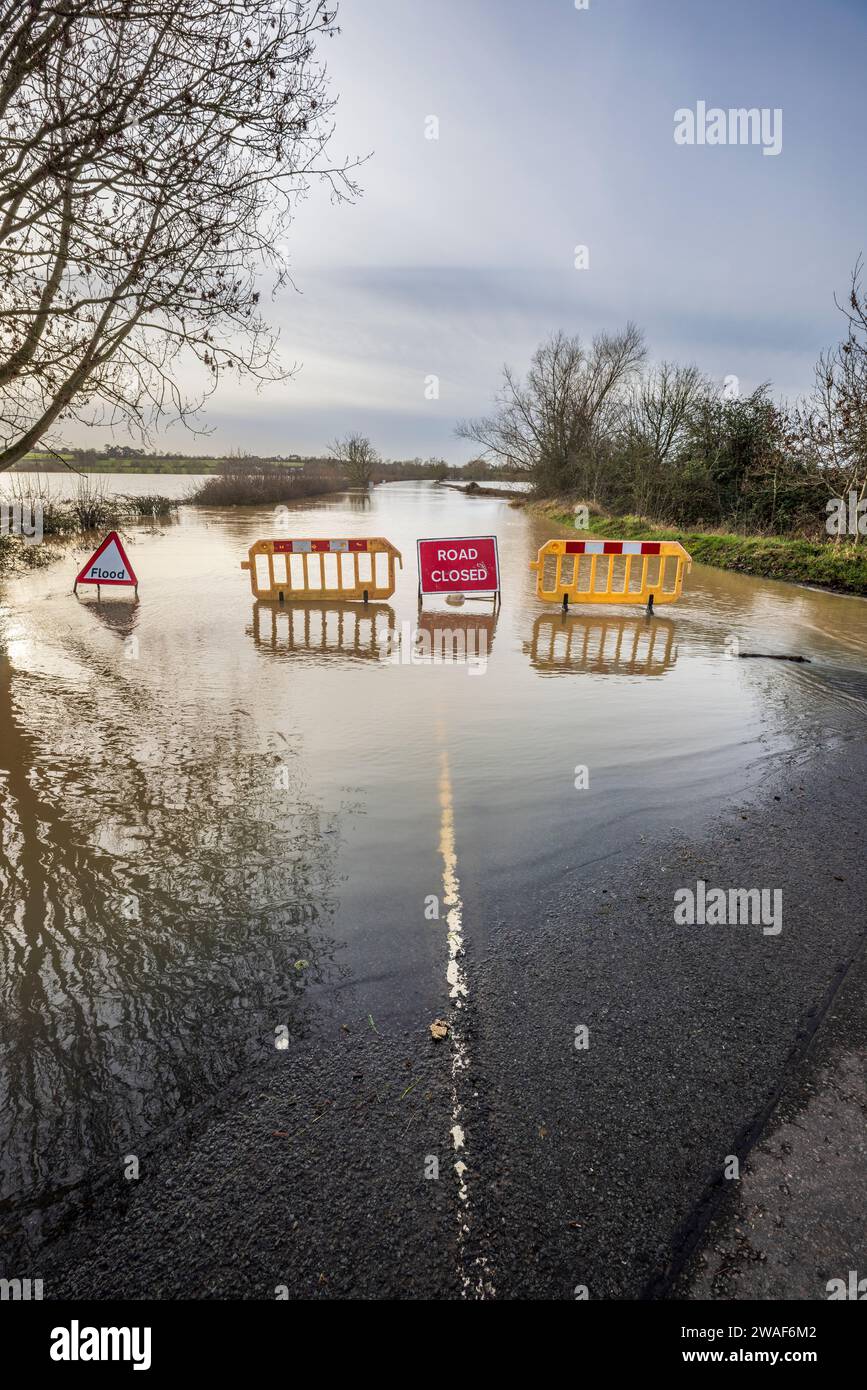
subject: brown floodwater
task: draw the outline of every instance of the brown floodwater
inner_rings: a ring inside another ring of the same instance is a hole
[[[448,758],[454,856],[477,904],[488,882],[523,893],[532,881],[630,852],[650,835],[695,826],[761,780],[770,759],[821,743],[833,757],[861,732],[867,689],[867,603],[694,566],[681,601],[648,620],[641,611],[595,608],[563,614],[536,601],[528,564],[554,529],[495,498],[470,499],[436,485],[403,483],[299,505],[278,526],[271,511],[181,509],[177,523],[131,532],[130,555],[140,581],[139,598],[70,590],[83,552],[7,582],[0,593],[0,926],[0,1199],[7,1209],[43,1203],[212,1095],[274,1046],[276,1027],[295,1037],[367,1014],[387,1024],[423,1018],[436,968],[424,903],[442,887],[442,767]],[[255,538],[274,536],[385,536],[403,552],[395,596],[368,609],[327,598],[277,609],[254,600],[240,563]],[[499,537],[503,604],[417,605],[416,538],[491,533]],[[735,639],[741,650],[805,655],[809,665],[731,657]],[[440,660],[443,631],[459,634],[466,662]],[[483,938],[489,927],[482,912],[462,924],[465,938]],[[590,793],[575,792],[577,766],[588,767]]]

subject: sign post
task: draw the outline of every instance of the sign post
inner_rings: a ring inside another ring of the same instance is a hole
[[[101,585],[113,585],[134,586],[136,597],[138,592],[138,582],[117,531],[110,531],[76,577],[73,592],[77,593],[78,584],[96,584],[99,598]]]
[[[464,594],[500,598],[500,582],[496,536],[434,539],[421,539],[417,540],[419,577],[419,596]]]

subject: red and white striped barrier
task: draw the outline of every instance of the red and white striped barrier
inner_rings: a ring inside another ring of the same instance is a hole
[[[292,540],[275,540],[272,544],[274,553],[308,554],[313,553],[368,553],[368,539],[294,539]]]
[[[566,541],[565,546],[565,553],[569,554],[608,555],[660,555],[661,542],[643,541],[623,541],[587,540],[585,541]]]

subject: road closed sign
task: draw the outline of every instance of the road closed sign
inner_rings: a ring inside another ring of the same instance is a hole
[[[498,557],[496,536],[418,540],[419,587],[422,594],[497,593],[500,588]]]
[[[117,533],[113,531],[107,535],[79,573],[75,581],[74,591],[79,584],[114,585],[127,585],[137,587],[137,579],[127,557],[122,543]]]

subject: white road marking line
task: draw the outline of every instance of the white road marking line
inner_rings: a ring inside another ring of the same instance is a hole
[[[458,1255],[464,1296],[483,1299],[495,1295],[484,1257],[476,1257],[467,1268],[466,1239],[470,1233],[469,1212],[469,1194],[466,1179],[469,1169],[464,1159],[467,1155],[460,1081],[468,1066],[468,1049],[462,1025],[461,1013],[470,994],[463,964],[463,911],[457,867],[452,786],[447,748],[443,746],[440,753],[439,797],[440,809],[440,832],[439,849],[443,863],[442,876],[448,947],[447,980],[454,1009],[450,1030],[452,1053],[452,1140],[455,1153],[460,1154],[453,1166],[458,1182]],[[437,724],[439,742],[444,743],[443,725]]]

